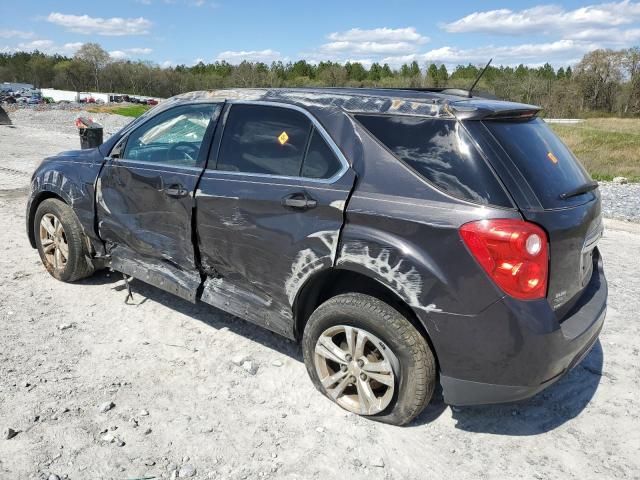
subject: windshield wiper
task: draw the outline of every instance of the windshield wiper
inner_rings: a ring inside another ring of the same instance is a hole
[[[599,185],[597,181],[591,181],[580,186],[567,192],[560,194],[559,198],[563,200],[577,196],[591,191],[596,189]]]

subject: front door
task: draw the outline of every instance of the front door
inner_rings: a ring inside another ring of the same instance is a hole
[[[99,234],[106,244],[112,259],[111,267],[193,301],[200,281],[196,266],[192,235],[192,218],[194,191],[205,162],[212,131],[221,109],[221,105],[200,103],[174,107],[151,118],[131,132],[114,149],[99,177],[96,189]]]
[[[211,278],[205,282],[202,300],[285,335],[292,335],[292,308],[299,290],[312,275],[333,265],[343,220],[343,209],[356,177],[345,159],[319,124],[303,111],[285,106],[233,103],[225,115],[226,121],[217,134],[207,168],[204,173],[196,196],[199,245],[203,268]]]

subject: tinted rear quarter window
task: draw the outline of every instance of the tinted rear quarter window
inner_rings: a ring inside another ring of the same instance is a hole
[[[484,123],[512,160],[531,186],[538,197],[544,208],[564,207],[579,203],[583,203],[593,198],[593,193],[589,192],[579,196],[564,200],[560,199],[560,195],[583,185],[592,179],[572,153],[547,125],[543,120],[536,118],[528,121],[485,121]]]
[[[441,190],[453,196],[476,203],[508,207],[512,205],[502,186],[473,144],[467,133],[457,121],[406,116],[356,115],[356,119],[397,157],[424,178]]]
[[[307,178],[326,179],[331,177],[340,170],[341,164],[337,157],[321,135],[315,128],[314,130],[304,162],[302,170],[302,176]]]

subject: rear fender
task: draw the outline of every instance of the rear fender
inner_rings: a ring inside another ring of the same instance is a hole
[[[376,280],[391,290],[409,306],[416,311],[425,312],[442,310],[434,302],[434,296],[438,288],[447,283],[446,278],[435,261],[406,240],[389,233],[362,226],[358,227],[349,226],[345,233],[339,249],[336,266],[355,271]]]

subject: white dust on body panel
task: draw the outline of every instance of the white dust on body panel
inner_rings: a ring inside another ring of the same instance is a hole
[[[318,238],[328,251],[326,255],[319,255],[316,253],[319,249],[306,248],[300,251],[293,262],[291,269],[291,273],[285,282],[285,291],[291,305],[292,305],[299,290],[312,275],[323,268],[327,260],[333,265],[337,251],[337,247],[339,235],[339,230],[333,231],[322,231],[311,234],[308,238]]]

